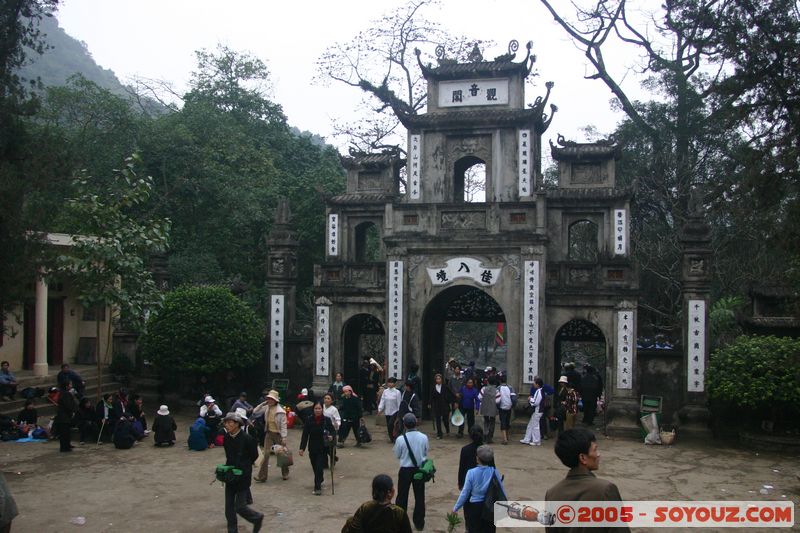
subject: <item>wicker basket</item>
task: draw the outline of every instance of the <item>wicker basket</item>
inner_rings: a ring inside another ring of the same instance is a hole
[[[662,445],[672,445],[674,442],[676,434],[675,429],[669,432],[662,430],[660,432],[660,437]]]

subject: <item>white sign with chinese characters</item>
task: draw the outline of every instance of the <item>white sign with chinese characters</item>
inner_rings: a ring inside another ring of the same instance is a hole
[[[338,214],[329,214],[328,219],[328,241],[327,250],[329,256],[338,256],[338,247],[339,219]]]
[[[617,312],[617,389],[632,389],[633,356],[634,342],[634,311],[630,310],[626,310]]]
[[[518,135],[518,170],[519,174],[518,178],[519,194],[520,198],[530,196],[532,192],[532,186],[530,174],[532,149],[531,151],[531,134],[530,130],[519,130]]]
[[[270,307],[270,368],[273,373],[282,373],[284,370],[284,319],[285,315],[284,308],[284,295],[272,295]]]
[[[421,179],[421,135],[413,133],[410,137],[409,155],[408,183],[408,190],[409,198],[416,200],[420,199]]]
[[[329,343],[329,336],[330,326],[329,322],[330,316],[330,306],[317,306],[316,311],[316,337],[315,341],[316,347],[316,376],[328,376],[330,366]]]
[[[625,209],[614,209],[614,255],[626,255],[627,251],[627,214]]]
[[[466,257],[460,257],[447,260],[445,268],[426,268],[432,284],[435,286],[444,285],[456,279],[463,278],[469,278],[481,285],[488,286],[494,285],[498,280],[501,270],[500,268],[488,268],[481,266],[481,261],[477,259]]]
[[[387,375],[403,380],[403,289],[404,276],[403,271],[404,265],[402,261],[388,261],[388,289],[387,300],[389,332],[387,336],[389,360]]]
[[[473,106],[505,105],[509,104],[509,79],[481,79],[473,80],[441,81],[438,86],[439,90],[438,105],[442,108],[446,107]]]
[[[704,300],[689,300],[688,305],[688,369],[687,384],[689,392],[704,392],[705,352],[706,320],[706,304]]]
[[[540,279],[539,261],[524,261],[524,292],[523,297],[524,307],[523,314],[524,320],[523,325],[524,329],[523,383],[531,385],[538,374],[539,301],[539,291]]]

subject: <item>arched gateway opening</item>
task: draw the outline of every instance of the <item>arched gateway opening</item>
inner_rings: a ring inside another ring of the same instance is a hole
[[[555,338],[555,359],[553,383],[556,383],[563,372],[563,365],[569,362],[575,362],[578,370],[582,374],[585,367],[588,363],[597,370],[604,384],[606,384],[606,339],[598,326],[586,320],[578,319],[572,319],[561,327],[558,331]]]
[[[355,386],[357,382],[359,368],[361,364],[361,360],[363,356],[373,357],[382,364],[385,359],[384,327],[380,320],[371,314],[357,314],[347,320],[343,328],[343,366],[342,370],[346,383]]]
[[[488,294],[482,290],[471,286],[459,285],[444,290],[431,300],[427,306],[423,315],[423,345],[421,367],[421,375],[423,382],[423,405],[427,406],[427,402],[433,382],[433,376],[437,373],[442,373],[447,360],[452,357],[465,364],[474,360],[477,368],[481,370],[487,366],[493,366],[506,371],[507,336],[505,315],[498,303]]]

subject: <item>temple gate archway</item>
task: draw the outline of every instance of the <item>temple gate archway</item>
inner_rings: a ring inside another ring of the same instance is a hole
[[[470,360],[475,360],[477,368],[488,366],[495,366],[501,369],[506,369],[506,337],[503,341],[503,347],[493,343],[498,324],[503,324],[503,331],[507,336],[505,314],[496,300],[482,289],[467,285],[456,285],[443,290],[430,300],[423,315],[422,333],[423,361],[419,362],[423,381],[423,397],[426,406],[435,373],[442,373],[447,360],[452,356],[466,364]],[[467,350],[457,353],[447,353],[449,344],[453,351],[453,342],[458,339],[465,343],[472,343],[473,351]],[[470,332],[466,333],[458,327],[468,323]]]
[[[342,370],[346,383],[355,386],[362,357],[366,356],[373,357],[380,362],[384,361],[385,344],[384,339],[385,332],[382,322],[375,316],[368,314],[357,314],[347,320],[344,325],[342,333],[343,359],[343,366]]]
[[[580,373],[587,363],[596,368],[602,379],[605,387],[606,383],[606,340],[600,328],[591,322],[583,319],[572,319],[561,327],[556,334],[554,354],[555,358],[553,383],[557,383],[562,371],[562,365],[568,362],[575,362]]]

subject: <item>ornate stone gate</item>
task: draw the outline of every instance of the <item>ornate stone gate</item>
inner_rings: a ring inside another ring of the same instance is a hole
[[[563,141],[549,149],[559,166],[558,184],[545,186],[541,170],[541,137],[553,118],[555,106],[546,107],[551,87],[529,107],[525,105],[525,80],[534,66],[529,44],[524,59],[515,62],[517,47],[513,41],[506,55],[485,62],[476,49],[471,63],[455,63],[437,49],[438,66],[419,64],[428,84],[427,113],[410,115],[400,108],[394,110],[409,132],[406,160],[395,153],[353,154],[343,161],[348,171],[346,192],[328,200],[326,260],[314,268],[317,314],[315,345],[315,383],[321,388],[356,355],[349,320],[362,315],[378,318],[385,333],[384,354],[372,354],[384,359],[389,374],[404,379],[412,362],[421,365],[424,390],[431,387],[433,372],[441,371],[446,355],[438,332],[450,301],[476,290],[493,302],[506,325],[506,369],[510,384],[525,393],[538,374],[548,382],[556,375],[558,331],[571,320],[583,321],[606,341],[602,349],[607,398],[614,412],[636,411],[635,342],[638,273],[630,257],[629,227],[631,190],[615,185],[615,164],[620,152],[614,144],[580,144]],[[485,202],[465,202],[466,172],[476,164],[485,165]],[[369,247],[365,228],[375,226],[381,245]],[[401,186],[401,169],[405,166],[405,180]]]

